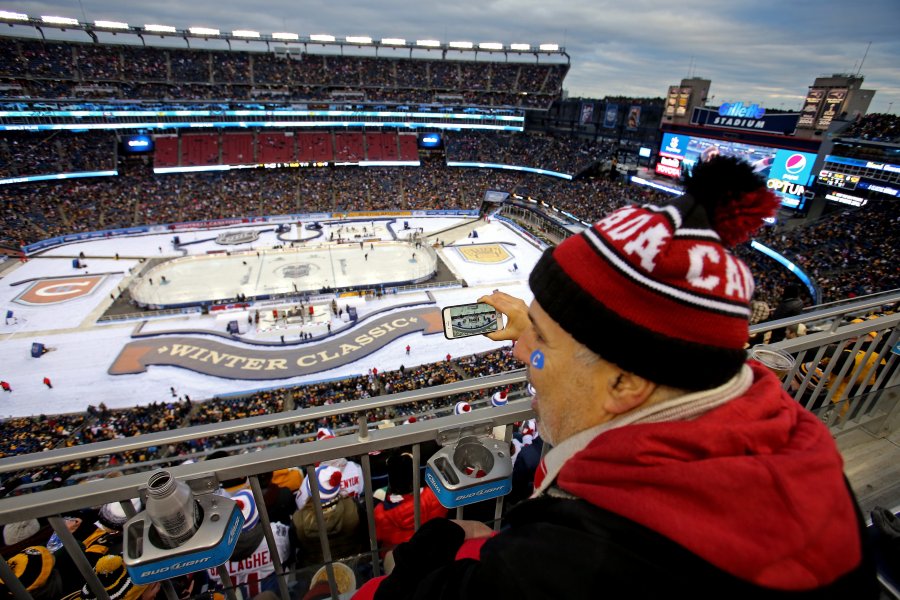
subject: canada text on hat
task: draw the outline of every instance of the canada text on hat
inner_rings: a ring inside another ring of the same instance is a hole
[[[315,472],[319,487],[320,499],[322,503],[328,502],[337,497],[341,489],[342,473],[339,469],[326,465],[320,465]],[[310,488],[309,477],[304,482],[310,497],[312,497],[312,492]]]
[[[471,405],[465,401],[460,401],[455,405],[454,409],[454,413],[458,415],[467,413],[471,411],[472,409]]]
[[[243,531],[250,531],[259,521],[259,514],[255,500],[250,490],[240,490],[231,496],[231,499],[235,501],[244,516],[244,524],[242,528]]]
[[[722,384],[737,373],[746,359],[744,347],[748,339],[749,304],[753,289],[752,272],[727,249],[747,239],[777,209],[778,201],[750,165],[734,158],[718,156],[697,165],[685,185],[687,193],[664,206],[630,206],[615,211],[581,233],[546,251],[531,273],[529,283],[538,304],[560,326],[582,344],[619,367],[660,384],[691,390],[708,389]]]

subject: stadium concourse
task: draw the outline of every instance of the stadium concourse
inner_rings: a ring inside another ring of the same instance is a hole
[[[2,394],[2,417],[81,412],[102,402],[111,409],[171,401],[174,394],[197,401],[217,395],[312,382],[443,361],[504,346],[480,336],[447,341],[440,330],[439,310],[445,306],[472,302],[495,288],[528,298],[527,275],[541,254],[538,245],[502,221],[465,219],[472,223],[459,231],[460,240],[441,233],[464,219],[403,217],[394,224],[402,241],[405,226],[443,240],[432,249],[395,241],[381,225],[365,243],[337,244],[318,241],[320,251],[339,250],[344,258],[335,258],[335,268],[370,285],[373,273],[382,282],[397,282],[396,266],[379,258],[379,253],[406,246],[411,266],[438,260],[467,285],[395,292],[390,288],[366,297],[311,293],[224,310],[98,322],[124,291],[151,287],[150,277],[163,275],[170,260],[184,257],[217,257],[205,273],[154,281],[152,286],[170,288],[177,298],[184,294],[216,297],[208,276],[227,261],[242,257],[238,276],[259,264],[284,269],[277,260],[286,240],[299,233],[296,224],[281,238],[268,226],[180,232],[181,247],[174,249],[172,233],[85,241],[54,248],[24,262],[8,261],[0,279],[0,308],[13,314],[0,324],[0,379],[10,382],[12,393]],[[257,231],[247,242],[224,246],[215,241],[220,234]],[[163,360],[134,360],[134,355],[152,343]],[[355,222],[324,224],[321,239],[329,239],[332,233]],[[225,331],[231,320],[240,324],[234,338]],[[34,343],[43,345],[44,353],[38,357],[31,355]],[[248,298],[266,290],[242,287]],[[412,314],[422,315],[427,323],[406,327],[417,319]],[[357,312],[358,322],[348,319],[351,306]],[[372,219],[355,223],[372,229]],[[73,268],[73,261],[83,254],[80,268]],[[332,300],[340,313],[331,314]],[[216,277],[227,281],[227,272]]]

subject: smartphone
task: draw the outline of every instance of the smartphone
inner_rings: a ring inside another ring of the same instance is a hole
[[[444,335],[448,339],[455,339],[493,332],[501,329],[501,314],[493,307],[484,303],[472,303],[445,307],[442,311]]]

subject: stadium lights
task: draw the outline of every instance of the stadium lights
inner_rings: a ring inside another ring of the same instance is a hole
[[[112,29],[125,30],[129,29],[129,24],[122,22],[100,20],[94,20],[94,26],[100,28]]]
[[[283,32],[272,33],[272,39],[282,40],[295,41],[299,40],[299,35],[295,33]]]
[[[21,21],[28,20],[28,16],[25,14],[6,11],[0,11],[0,19],[9,20],[14,20]]]
[[[256,31],[248,30],[232,30],[232,35],[236,37],[255,38],[260,38],[260,33]]]
[[[417,40],[416,43],[417,46],[430,47],[437,47],[441,46],[440,41],[434,40],[423,39],[421,40]]]
[[[474,45],[472,42],[462,41],[452,41],[448,44],[450,48],[463,49],[470,49],[474,47]]]
[[[42,21],[46,23],[52,24],[69,25],[79,25],[77,19],[55,16],[41,16]]]
[[[371,37],[363,36],[346,36],[345,41],[349,43],[360,44],[371,44],[373,40]]]
[[[559,45],[557,44],[542,44],[538,47],[541,51],[554,52],[559,51]]]
[[[164,33],[176,33],[176,28],[173,26],[162,25],[156,24],[144,24],[144,30],[146,31]]]
[[[499,43],[487,42],[485,43],[479,43],[479,49],[486,50],[503,50],[503,44]]]
[[[333,42],[337,39],[333,35],[321,34],[313,34],[309,36],[312,41],[327,42]]]
[[[528,51],[532,50],[530,44],[529,44],[514,43],[510,45],[510,49],[516,51]]]
[[[406,40],[401,38],[381,38],[381,44],[386,45],[406,46]]]
[[[189,27],[188,31],[193,35],[212,36],[216,36],[220,35],[220,30],[211,28],[199,27]]]

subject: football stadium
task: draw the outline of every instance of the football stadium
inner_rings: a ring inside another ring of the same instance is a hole
[[[749,335],[740,351],[776,373],[785,397],[833,438],[869,538],[900,510],[900,368],[900,211],[900,118],[868,111],[873,93],[859,74],[822,77],[796,85],[805,100],[797,113],[747,103],[712,105],[709,79],[683,78],[651,98],[567,99],[562,90],[573,59],[558,44],[483,44],[339,38],[63,20],[2,11],[0,43],[0,306],[5,318],[0,324],[0,511],[3,595],[14,598],[360,598],[392,568],[392,550],[437,516],[477,521],[499,533],[522,516],[511,509],[539,492],[550,442],[532,399],[552,348],[523,357],[516,341],[488,339],[476,308],[454,319],[449,340],[441,310],[500,292],[531,303],[545,253],[569,240],[599,235],[593,224],[625,206],[666,205],[686,192],[686,176],[724,156],[748,166],[779,206],[756,232],[726,255],[691,255],[689,278],[715,285],[703,269],[722,260],[730,285],[748,292]],[[188,541],[170,542],[151,514],[156,490],[149,477],[161,469],[195,501]],[[881,593],[897,595],[897,540],[877,550]],[[668,362],[643,337],[608,342]],[[822,491],[814,517],[828,521],[830,496]],[[591,329],[592,311],[580,311],[573,327]],[[199,42],[211,37],[227,42],[227,49],[204,49]],[[626,252],[641,252],[654,243],[642,238]],[[774,579],[773,588],[813,589]],[[722,512],[757,511],[752,501]],[[518,597],[520,586],[512,576],[505,591]],[[794,534],[788,529],[769,534],[784,541]],[[76,40],[60,38],[61,30],[83,34]],[[362,44],[372,53],[343,53]],[[725,477],[709,486],[737,486]],[[555,597],[543,588],[527,597]]]

